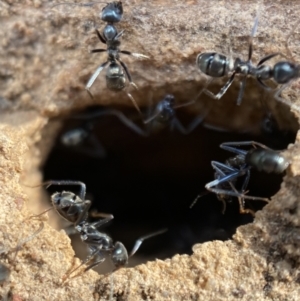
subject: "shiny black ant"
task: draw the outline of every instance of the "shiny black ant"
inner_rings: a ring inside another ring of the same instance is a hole
[[[81,126],[74,128],[63,133],[60,137],[60,141],[63,147],[74,150],[92,157],[99,158],[106,158],[106,151],[104,147],[94,134],[92,133],[94,126],[92,122],[84,122]]]
[[[88,120],[80,126],[65,132],[61,135],[60,140],[61,144],[65,147],[74,149],[75,150],[97,158],[102,158],[106,156],[106,151],[98,139],[93,133],[94,125],[97,121],[96,119],[103,116],[115,116],[127,127],[140,136],[147,137],[154,131],[161,127],[169,126],[171,130],[176,129],[183,134],[187,135],[193,131],[203,120],[206,114],[200,117],[197,117],[185,128],[176,116],[175,109],[185,106],[185,104],[175,106],[175,100],[174,96],[168,94],[155,106],[150,115],[143,123],[148,127],[145,129],[139,126],[121,112],[121,111],[113,109],[101,109],[91,113],[77,115],[70,118],[76,120]],[[85,145],[86,141],[90,145]]]
[[[90,90],[95,81],[104,68],[107,67],[106,78],[106,84],[108,89],[117,92],[122,91],[126,86],[126,77],[131,85],[136,89],[138,88],[132,80],[130,73],[125,63],[120,59],[119,54],[129,55],[138,58],[150,58],[147,56],[139,53],[135,53],[125,50],[119,50],[121,43],[120,39],[124,32],[124,30],[119,33],[114,24],[121,21],[123,14],[123,6],[121,1],[114,1],[107,4],[102,10],[100,16],[101,20],[107,23],[104,28],[102,34],[96,29],[95,30],[99,41],[107,45],[106,49],[95,49],[91,50],[91,53],[96,53],[107,52],[108,56],[106,61],[99,66],[90,78],[85,88],[91,97],[94,98]],[[54,6],[66,4],[84,6],[91,6],[97,3],[104,3],[106,2],[94,1],[96,2],[84,3],[69,3],[65,2],[54,5]],[[127,91],[126,93],[139,113],[142,114],[133,96]]]
[[[139,58],[149,58],[142,54],[141,54],[119,49],[121,44],[120,39],[124,31],[118,32],[114,25],[114,23],[120,22],[123,14],[122,1],[114,1],[108,4],[103,8],[100,19],[107,23],[102,34],[96,29],[96,33],[100,41],[108,46],[106,49],[95,49],[91,50],[91,53],[108,52],[108,60],[99,66],[91,77],[86,85],[86,89],[89,94],[93,98],[90,90],[94,82],[104,68],[108,66],[106,77],[107,88],[117,92],[123,90],[126,84],[126,76],[130,84],[137,89],[137,88],[132,79],[128,69],[125,63],[121,61],[119,54],[130,55]],[[141,113],[139,108],[135,100],[131,94],[127,92],[128,97],[129,97],[137,110]]]
[[[208,81],[205,87],[201,90],[199,95],[203,92],[215,99],[220,99],[226,92],[233,82],[236,74],[240,74],[243,75],[243,79],[240,85],[240,89],[236,104],[240,106],[245,88],[247,77],[249,75],[253,76],[261,86],[267,89],[272,89],[263,82],[266,80],[272,79],[279,84],[286,84],[300,76],[300,65],[286,61],[278,62],[272,67],[263,64],[278,55],[285,56],[281,53],[274,53],[266,56],[261,59],[256,66],[253,65],[251,60],[253,51],[252,41],[257,29],[258,22],[258,18],[256,18],[250,37],[248,56],[248,60],[244,61],[239,58],[234,59],[218,53],[200,53],[197,57],[196,62],[200,71],[212,77],[212,78],[221,77],[233,73],[229,79],[217,94],[214,94],[205,88],[212,80]],[[286,103],[285,101],[279,99],[279,95],[285,87],[285,85],[276,92],[275,97],[279,100]]]
[[[190,103],[185,104],[175,105],[175,98],[172,94],[167,94],[154,108],[153,113],[152,111],[151,116],[144,120],[144,124],[149,124],[150,126],[149,130],[154,129],[160,126],[164,126],[169,125],[171,130],[176,129],[183,134],[186,135],[192,132],[203,120],[207,116],[207,112],[201,116],[196,117],[188,126],[189,127],[185,128],[176,116],[176,109],[185,106],[189,105]]]
[[[207,190],[216,194],[221,201],[225,204],[225,199],[229,197],[239,197],[240,211],[242,213],[249,213],[254,214],[252,210],[244,208],[244,199],[257,200],[268,202],[270,199],[246,195],[246,190],[250,177],[250,170],[253,168],[260,171],[279,174],[285,171],[289,165],[289,163],[285,157],[279,153],[281,151],[275,151],[260,143],[252,141],[247,141],[243,142],[227,142],[220,145],[222,149],[235,153],[236,156],[228,159],[225,164],[216,161],[212,161],[212,166],[215,171],[215,180],[208,183],[204,186]],[[243,177],[244,178],[241,189],[237,190],[235,186],[237,179]],[[237,146],[252,146],[253,148],[248,151],[234,147]]]
[[[118,118],[120,122],[121,122],[130,129],[137,134],[141,136],[147,136],[149,135],[121,112],[121,111],[113,109],[98,109],[97,111],[90,113],[82,114],[73,116],[69,119],[78,120],[85,120],[81,125],[75,128],[69,130],[63,133],[60,137],[60,142],[63,147],[82,153],[86,155],[101,159],[106,157],[106,152],[105,148],[94,133],[93,134],[95,123],[96,125],[98,117],[107,116],[114,116]]]
[[[139,248],[144,240],[163,233],[167,231],[166,229],[141,237],[136,241],[132,251],[128,254],[127,250],[121,242],[114,242],[110,236],[97,230],[97,229],[110,221],[114,218],[112,214],[96,214],[104,218],[92,223],[87,222],[88,216],[88,212],[91,206],[91,201],[85,200],[86,186],[83,182],[77,181],[61,181],[51,180],[42,184],[48,187],[52,185],[80,186],[80,190],[78,195],[69,191],[57,192],[51,195],[51,200],[53,207],[38,215],[43,214],[51,209],[53,209],[62,217],[69,222],[72,223],[77,233],[79,233],[82,241],[87,244],[90,254],[80,265],[64,276],[64,281],[76,270],[85,264],[90,263],[84,270],[84,272],[96,266],[105,260],[105,255],[108,255],[111,259],[116,269],[123,267],[128,263],[129,257],[133,256]]]
[[[211,53],[200,53],[196,59],[196,63],[201,72],[205,73],[213,78],[222,77],[231,73],[232,73],[230,78],[216,95],[210,91],[206,89],[207,85],[213,80],[208,81],[204,88],[199,92],[198,97],[203,92],[211,97],[215,99],[220,99],[226,92],[233,82],[236,74],[240,74],[245,75],[241,85],[237,101],[237,104],[240,105],[244,92],[246,81],[248,75],[254,75],[254,71],[258,70],[253,66],[251,61],[253,49],[252,48],[252,41],[257,29],[258,21],[256,17],[250,38],[249,44],[248,59],[247,61],[243,61],[242,59],[238,58],[234,59],[230,57],[226,57],[225,55],[213,52]],[[260,81],[258,77],[257,76],[257,80]]]

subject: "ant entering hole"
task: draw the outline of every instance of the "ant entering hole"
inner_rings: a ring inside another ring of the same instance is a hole
[[[100,116],[94,124],[90,132],[94,139],[86,143],[86,149],[65,147],[61,142],[61,137],[65,132],[82,126],[82,120],[66,119],[44,167],[44,180],[76,180],[84,182],[87,188],[87,199],[92,201],[92,211],[114,214],[114,220],[99,231],[108,233],[114,240],[122,242],[130,250],[137,238],[161,228],[168,228],[168,232],[164,234],[145,241],[139,251],[129,262],[130,266],[156,258],[164,259],[177,254],[191,254],[193,244],[214,240],[226,240],[231,238],[238,226],[252,222],[254,218],[249,214],[240,214],[237,198],[226,205],[226,212],[222,214],[223,205],[213,193],[204,194],[191,209],[190,206],[194,199],[205,190],[204,185],[214,179],[214,172],[211,166],[211,161],[216,160],[223,162],[233,155],[219,148],[220,143],[231,141],[257,141],[275,149],[285,149],[288,144],[295,141],[296,131],[280,130],[276,133],[269,120],[262,120],[263,131],[258,134],[250,131],[246,133],[235,133],[216,131],[204,126],[205,122],[188,135],[184,135],[177,130],[172,131],[167,127],[146,137],[139,135],[114,116]],[[271,197],[279,190],[283,175],[260,173],[252,170],[248,188],[252,196]],[[178,117],[185,125],[195,117],[183,109],[178,111]],[[246,207],[256,211],[261,209],[266,203],[246,200]],[[49,187],[48,193],[65,190],[77,192],[75,187]],[[137,114],[134,109],[122,108],[121,112],[130,117]],[[78,114],[94,113],[100,108],[92,107]],[[102,272],[112,271],[111,266],[106,267],[102,264],[97,268]],[[85,258],[86,254],[76,248],[80,257]],[[89,151],[92,147],[99,152],[99,156]],[[130,119],[139,124],[139,120]],[[92,215],[89,219],[97,218]]]

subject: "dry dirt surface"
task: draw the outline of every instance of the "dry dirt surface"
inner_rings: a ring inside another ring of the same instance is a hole
[[[46,126],[51,118],[61,117],[72,111],[93,104],[109,105],[113,104],[132,105],[124,92],[116,93],[107,90],[103,75],[98,78],[92,88],[94,99],[90,98],[84,88],[93,71],[105,60],[105,54],[90,54],[88,50],[100,47],[93,27],[103,28],[98,12],[104,4],[85,7],[67,5],[53,6],[58,1],[7,1],[0,2],[0,121],[0,294],[3,300],[25,301],[50,300],[219,300],[262,300],[295,301],[300,299],[300,209],[298,204],[300,195],[300,135],[284,154],[291,162],[280,190],[263,210],[258,212],[253,223],[239,228],[231,241],[224,242],[216,241],[193,246],[194,255],[177,255],[168,260],[151,262],[132,269],[122,269],[108,276],[101,276],[92,270],[62,284],[62,277],[81,262],[75,256],[68,237],[63,231],[59,232],[48,225],[43,217],[36,219],[29,217],[42,211],[39,202],[43,193],[40,189],[30,189],[23,184],[33,185],[41,181],[40,168],[51,147],[59,123],[47,129],[47,137],[43,134]],[[253,63],[267,54],[280,51],[287,55],[285,44],[287,36],[298,23],[300,12],[299,1],[165,1],[161,0],[153,1],[128,0],[123,2],[124,17],[117,27],[125,30],[121,48],[148,55],[150,59],[124,58],[134,81],[139,88],[133,95],[141,107],[146,105],[150,94],[158,99],[167,93],[174,93],[179,100],[192,99],[208,79],[196,69],[195,62],[198,52],[213,51],[229,54],[230,45],[234,55],[246,58],[248,50],[248,39],[255,17],[259,10],[259,26],[254,42]],[[220,102],[209,101],[214,104],[209,119],[218,121],[220,126],[230,123],[231,130],[255,123],[261,115],[259,97],[262,92],[254,80],[249,80],[241,107],[235,105],[239,85],[238,79]],[[293,82],[282,94],[298,119],[300,114],[299,80]],[[300,61],[300,30],[296,28],[288,42],[295,61]],[[273,102],[274,109],[280,120],[289,126],[290,121],[277,102]],[[226,82],[226,78],[212,82],[212,88]],[[28,203],[35,203],[34,209],[29,209]]]

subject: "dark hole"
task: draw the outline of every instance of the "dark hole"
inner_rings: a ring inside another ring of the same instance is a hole
[[[105,148],[107,155],[103,158],[96,158],[74,149],[63,147],[58,138],[44,167],[44,180],[80,180],[87,185],[87,199],[93,200],[93,208],[100,212],[110,213],[114,215],[114,220],[102,230],[110,235],[114,240],[123,242],[129,251],[137,238],[166,227],[170,230],[164,234],[145,241],[138,252],[131,260],[143,258],[143,261],[159,258],[163,259],[178,254],[191,254],[193,244],[207,241],[230,239],[238,226],[251,222],[254,218],[248,214],[240,214],[237,198],[233,198],[233,202],[227,204],[225,214],[222,214],[222,203],[211,193],[205,195],[190,209],[190,205],[198,194],[205,191],[204,185],[215,178],[211,165],[212,160],[223,162],[233,155],[219,148],[221,142],[255,140],[277,149],[285,149],[289,143],[294,143],[296,133],[283,130],[281,136],[245,134],[220,132],[207,129],[200,125],[190,135],[183,135],[176,131],[172,132],[167,128],[146,138],[138,135],[126,127],[114,116],[100,117],[95,125],[93,133]],[[273,195],[279,190],[283,175],[266,174],[252,171],[249,186],[249,194],[256,196],[269,197]],[[69,120],[65,121],[61,133],[80,125],[83,121]],[[255,211],[261,209],[266,203],[255,201],[247,201],[245,205]],[[178,117],[184,123],[194,117],[182,110]],[[48,188],[49,194],[55,191],[70,190],[76,192],[73,187],[56,187]],[[121,109],[128,116],[135,114],[135,110]],[[89,112],[96,109],[90,107]]]

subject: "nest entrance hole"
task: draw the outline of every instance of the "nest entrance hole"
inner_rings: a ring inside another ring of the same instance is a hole
[[[176,254],[191,253],[193,244],[219,239],[224,240],[230,239],[238,226],[251,222],[254,218],[248,214],[240,214],[237,199],[227,205],[226,212],[222,214],[223,205],[214,194],[208,194],[199,199],[196,205],[190,210],[191,204],[197,195],[205,191],[204,185],[215,178],[211,165],[212,160],[223,162],[233,155],[218,148],[222,142],[255,140],[275,149],[283,149],[295,141],[296,131],[289,129],[281,129],[281,136],[263,133],[261,127],[264,115],[259,112],[257,116],[239,132],[232,130],[238,122],[232,118],[224,117],[227,128],[222,123],[222,118],[214,119],[214,113],[210,116],[189,135],[183,135],[175,130],[171,132],[168,127],[147,137],[141,137],[125,126],[114,116],[100,117],[95,124],[92,133],[105,148],[106,154],[103,158],[97,158],[72,148],[64,147],[60,142],[61,134],[80,125],[82,121],[66,119],[44,167],[44,179],[79,180],[87,185],[87,198],[93,202],[93,210],[114,214],[114,219],[107,227],[98,230],[108,233],[116,241],[122,241],[129,251],[137,238],[163,228],[169,228],[168,232],[144,242],[137,254],[128,262],[132,265],[157,258],[164,259]],[[249,194],[269,198],[279,190],[283,175],[269,175],[253,171],[250,179]],[[178,109],[178,118],[185,124],[194,119],[196,110],[186,109]],[[266,203],[247,201],[247,207],[256,211],[261,209]],[[65,190],[77,191],[70,187],[48,188],[50,192]],[[122,108],[122,112],[128,116],[136,115],[134,109]],[[247,108],[246,103],[239,107],[242,115]],[[289,119],[294,118],[285,107]],[[90,112],[98,108],[92,107],[85,111]],[[210,129],[214,123],[219,130]]]

